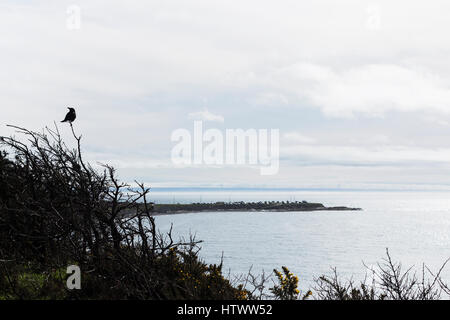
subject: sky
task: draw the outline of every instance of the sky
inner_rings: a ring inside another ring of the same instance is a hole
[[[72,143],[69,125],[60,124],[69,106],[77,108],[75,130],[82,135],[84,156],[93,164],[107,163],[115,166],[120,178],[125,181],[142,181],[153,187],[263,187],[388,189],[450,189],[450,43],[448,39],[450,2],[446,1],[371,1],[357,0],[279,1],[251,0],[241,1],[193,0],[135,1],[45,1],[5,0],[0,3],[0,88],[1,104],[0,135],[15,134],[6,124],[40,130],[57,122],[68,143]],[[279,129],[279,171],[272,175],[261,175],[259,169],[249,165],[205,165],[176,166],[172,161],[171,152],[176,143],[171,140],[172,133],[181,127],[193,133],[195,120],[203,120],[203,126],[224,132],[228,129]]]

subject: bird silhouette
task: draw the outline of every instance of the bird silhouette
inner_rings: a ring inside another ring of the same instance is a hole
[[[69,122],[71,124],[76,118],[76,113],[74,108],[68,107],[69,111],[66,115],[63,121],[60,122]]]

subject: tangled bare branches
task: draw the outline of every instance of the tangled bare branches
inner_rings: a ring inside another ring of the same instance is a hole
[[[0,279],[8,297],[26,297],[26,293],[18,291],[21,279],[26,275],[52,277],[72,264],[77,264],[84,272],[85,289],[81,294],[61,289],[59,298],[93,297],[98,298],[138,298],[143,299],[188,298],[192,299],[207,294],[194,289],[194,284],[179,272],[185,272],[199,276],[214,277],[216,284],[226,289],[220,293],[220,297],[233,298],[237,292],[221,275],[216,266],[207,266],[198,260],[196,247],[199,242],[192,238],[187,241],[174,241],[171,232],[162,235],[156,228],[155,219],[152,215],[152,204],[146,199],[150,189],[136,181],[136,188],[119,181],[112,166],[103,165],[103,170],[97,171],[83,159],[81,149],[81,136],[77,136],[71,126],[76,145],[70,149],[63,140],[56,124],[54,129],[46,128],[41,134],[20,127],[12,126],[22,138],[2,137],[0,143],[0,182],[0,266],[2,271]],[[210,289],[210,298],[219,297],[218,289],[216,294]]]
[[[435,274],[423,263],[420,277],[415,273],[411,267],[405,270],[402,267],[402,263],[394,263],[387,248],[386,250],[386,258],[374,268],[370,268],[366,266],[369,274],[364,281],[358,284],[351,280],[345,282],[340,279],[335,268],[331,276],[322,276],[316,279],[316,286],[315,291],[318,299],[335,300],[436,300],[441,299],[444,294],[449,295],[450,291],[448,287],[441,277],[441,274],[450,259],[446,260]],[[371,281],[367,281],[370,277]]]

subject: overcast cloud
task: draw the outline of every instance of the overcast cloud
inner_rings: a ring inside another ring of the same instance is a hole
[[[450,185],[450,43],[448,39],[450,2],[437,0],[425,1],[255,1],[180,0],[148,1],[1,1],[0,3],[0,54],[1,136],[13,133],[5,124],[14,124],[37,130],[61,120],[69,106],[75,106],[78,116],[74,129],[83,134],[85,152],[90,161],[115,164],[124,180],[141,180],[156,186],[192,186],[341,187],[376,188],[383,186],[446,188]],[[169,155],[174,144],[170,139],[172,131],[179,128],[193,129],[193,120],[203,120],[206,127],[222,130],[237,128],[280,129],[280,170],[277,176],[261,176],[255,167],[208,167],[174,168]],[[67,27],[70,5],[80,9],[81,28],[73,30]],[[69,139],[69,127],[62,126],[63,134]]]

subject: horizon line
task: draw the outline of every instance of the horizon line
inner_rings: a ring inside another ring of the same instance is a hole
[[[151,192],[186,191],[209,191],[213,192],[228,191],[308,191],[331,192],[382,192],[434,192],[438,191],[445,192],[450,192],[450,186],[446,189],[412,188],[404,188],[406,189],[398,188],[335,188],[313,187],[243,187],[216,187],[218,186],[210,187],[187,186],[185,187],[151,187]]]

